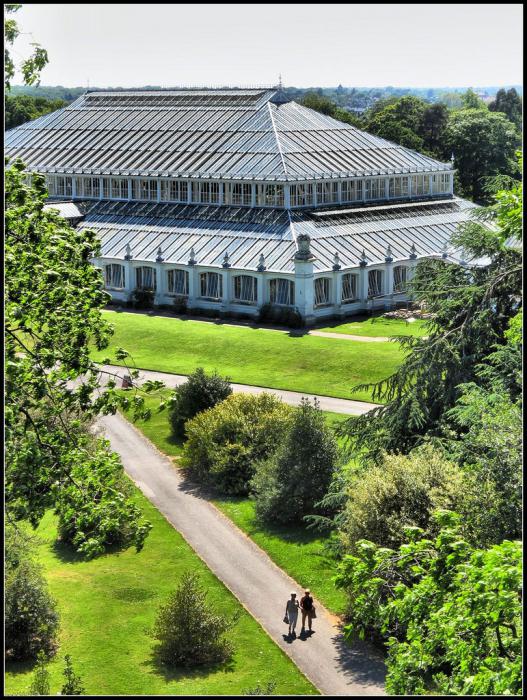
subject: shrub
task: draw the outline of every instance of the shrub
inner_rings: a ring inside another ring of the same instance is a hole
[[[183,462],[190,476],[200,483],[211,485],[224,494],[247,495],[249,488],[249,483],[254,474],[256,462],[267,459],[284,438],[292,409],[271,394],[263,393],[258,395],[239,394],[233,395],[214,407],[197,415],[186,424],[187,441],[185,446]]]
[[[233,648],[231,641],[225,635],[237,622],[237,615],[230,619],[223,615],[215,613],[206,601],[207,592],[200,583],[198,575],[188,571],[183,575],[179,586],[171,595],[166,603],[159,610],[152,635],[160,642],[157,650],[161,659],[167,664],[177,666],[191,666],[224,662],[232,656]]]
[[[251,484],[256,498],[256,513],[262,520],[284,522],[300,521],[307,514],[320,513],[320,508],[316,505],[326,494],[339,459],[338,447],[332,430],[326,425],[323,414],[316,401],[312,406],[307,399],[303,398],[300,406],[294,410],[287,434],[278,450],[265,461],[259,464]]]
[[[381,464],[364,468],[354,474],[351,479],[347,503],[341,522],[341,533],[345,549],[354,550],[358,541],[365,538],[379,545],[390,547],[399,546],[404,540],[404,529],[408,526],[416,526],[428,531],[431,512],[438,508],[449,509],[456,505],[462,493],[462,478],[460,470],[437,451],[428,445],[412,451],[409,455],[385,455]]]
[[[228,378],[224,378],[216,373],[207,376],[203,368],[197,368],[188,378],[186,382],[178,387],[174,392],[170,400],[169,419],[173,435],[177,438],[183,437],[185,423],[199,413],[214,406],[232,394],[232,390]]]
[[[187,297],[183,296],[176,296],[173,298],[171,310],[176,314],[187,314],[187,308],[188,302]]]
[[[85,694],[85,689],[82,681],[80,677],[76,675],[72,666],[70,655],[65,655],[65,667],[63,673],[65,679],[61,690],[60,694],[69,696],[74,695],[81,695]]]
[[[46,655],[41,650],[37,657],[37,663],[32,682],[30,686],[30,695],[37,696],[45,696],[50,695],[50,684],[49,673],[46,667],[47,661]]]
[[[265,686],[261,686],[259,682],[254,688],[244,689],[241,694],[247,696],[254,695],[264,695],[268,696],[273,695],[277,684],[275,681],[269,681]]]
[[[258,322],[271,322],[277,324],[284,325],[293,328],[301,328],[305,325],[301,315],[296,308],[280,306],[269,303],[266,303],[260,307],[258,318]]]
[[[33,554],[29,539],[13,528],[6,528],[5,549],[5,657],[14,660],[35,659],[40,652],[45,656],[51,656],[56,650],[59,624],[59,617],[56,607],[56,602],[49,593],[48,587],[39,567],[32,559]]]
[[[135,288],[131,293],[129,298],[129,302],[132,307],[136,309],[149,309],[153,308],[155,296],[155,291],[150,289],[143,289]]]

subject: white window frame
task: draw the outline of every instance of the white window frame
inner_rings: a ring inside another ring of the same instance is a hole
[[[314,279],[314,307],[321,307],[331,305],[332,281],[329,277],[319,277]]]
[[[76,197],[89,198],[100,199],[100,178],[93,176],[76,177]]]
[[[258,288],[256,276],[240,274],[241,275],[236,275],[232,278],[233,296],[233,300],[237,303],[251,305],[257,304],[258,298]]]
[[[189,275],[188,271],[180,268],[173,268],[166,271],[167,277],[167,295],[172,296],[188,296],[189,292]]]
[[[369,299],[379,297],[383,295],[383,291],[384,271],[375,267],[374,269],[368,270],[368,288],[367,295]],[[376,280],[373,284],[371,280]]]
[[[188,199],[188,182],[183,180],[161,180],[161,201],[174,202],[187,203]]]
[[[295,284],[293,280],[277,277],[269,280],[269,295],[270,303],[279,306],[294,306],[295,302]]]
[[[205,271],[200,273],[199,279],[200,289],[200,298],[212,301],[221,301],[223,298],[223,276],[221,273],[212,271]]]
[[[133,199],[139,201],[157,201],[157,180],[141,178],[133,180]]]
[[[314,200],[314,192],[313,183],[301,183],[299,184],[294,184],[290,186],[290,204],[291,208],[313,206]]]
[[[110,180],[110,199],[128,200],[128,179],[119,177],[111,177]]]
[[[143,290],[149,290],[156,291],[157,287],[157,272],[155,267],[146,265],[135,267],[135,274],[136,288]],[[151,281],[153,281],[153,285],[145,284],[145,276],[148,282],[148,277],[151,277]]]
[[[359,273],[343,273],[341,280],[341,303],[351,303],[359,300],[358,292],[359,286]],[[346,292],[349,291],[353,296],[349,296]]]
[[[227,191],[228,193],[228,204],[235,206],[252,206],[252,183],[228,183]]]
[[[125,288],[125,269],[124,265],[117,263],[109,263],[104,265],[104,274],[105,288],[107,289],[120,290]]]
[[[393,267],[393,289],[394,293],[402,293],[406,292],[409,276],[409,267],[405,265],[398,265]]]
[[[266,207],[284,207],[284,186],[280,184],[257,184],[257,206]]]

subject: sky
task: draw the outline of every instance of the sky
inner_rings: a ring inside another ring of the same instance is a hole
[[[50,62],[41,75],[41,85],[116,87],[161,86],[276,85],[280,73],[286,87],[333,86],[468,87],[522,84],[522,4],[195,4],[25,4],[15,15],[22,33],[14,47],[15,62],[29,54],[32,40],[47,48]],[[19,74],[12,84],[22,83]]]

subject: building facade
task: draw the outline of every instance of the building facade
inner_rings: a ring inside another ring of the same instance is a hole
[[[373,308],[386,308],[406,298],[406,285],[419,258],[440,257],[463,263],[463,253],[452,248],[449,239],[460,223],[468,220],[475,205],[453,195],[453,167],[377,137],[287,100],[280,89],[244,90],[238,89],[100,92],[89,92],[67,107],[6,132],[6,155],[21,158],[31,170],[45,174],[51,205],[79,227],[95,229],[101,241],[101,255],[92,262],[101,269],[106,288],[116,301],[127,301],[134,289],[153,290],[158,305],[184,299],[189,309],[215,309],[224,314],[255,315],[264,304],[295,308],[308,324],[322,317],[341,317]]]

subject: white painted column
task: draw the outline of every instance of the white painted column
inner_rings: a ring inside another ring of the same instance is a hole
[[[256,187],[257,187],[255,183],[251,183],[251,206],[252,208],[256,207]]]
[[[158,203],[161,202],[161,182],[159,178],[157,181],[157,201]]]
[[[368,271],[366,265],[361,262],[359,269],[359,298],[362,303],[366,304],[368,296]]]
[[[294,278],[295,286],[295,305],[298,309],[300,313],[307,323],[313,322],[314,318],[313,310],[314,304],[314,268],[312,260],[295,260],[295,274]]]
[[[433,195],[433,176],[431,173],[429,176],[428,174],[429,184],[429,194],[432,195]]]
[[[99,188],[100,190],[99,195],[99,199],[103,199],[103,178],[101,177],[99,177]]]
[[[290,209],[291,207],[290,189],[290,185],[288,184],[284,184],[284,206],[286,209]]]
[[[195,307],[196,298],[199,294],[199,281],[198,270],[196,265],[189,265],[188,268],[189,278],[187,306],[190,311]]]
[[[192,203],[192,194],[193,184],[191,180],[190,179],[187,183],[187,202],[188,204]]]
[[[391,178],[387,177],[385,179],[385,199],[389,199],[390,197],[390,192],[389,187],[390,179]]]
[[[224,184],[225,183],[221,182],[219,184],[219,200],[218,204],[221,205],[225,204],[224,203]]]
[[[227,311],[229,307],[232,296],[232,292],[231,288],[232,280],[231,272],[230,268],[224,268],[220,273],[223,279],[223,291],[221,304],[221,308],[223,311]]]
[[[76,188],[76,177],[74,176],[72,176],[72,199],[74,199],[77,197]]]
[[[166,273],[164,264],[160,262],[155,264],[156,274],[156,287],[155,298],[154,300],[156,304],[160,304],[164,303],[164,299],[166,287],[165,277]]]
[[[128,200],[132,200],[133,198],[133,189],[132,178],[127,178],[128,194]]]

